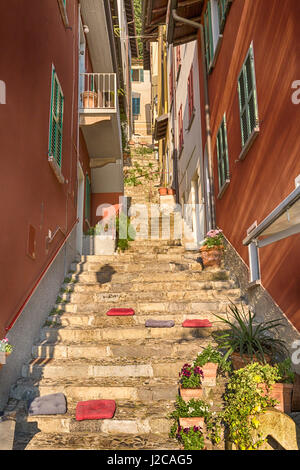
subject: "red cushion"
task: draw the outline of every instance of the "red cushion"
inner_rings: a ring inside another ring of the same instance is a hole
[[[111,308],[106,314],[109,316],[123,316],[134,315],[135,313],[133,309],[131,308]]]
[[[85,401],[77,403],[76,410],[76,420],[101,419],[109,419],[113,418],[115,411],[116,405],[114,400],[91,400],[89,401]]]
[[[207,319],[201,320],[194,319],[196,320],[186,320],[182,323],[182,327],[197,328],[208,327],[212,327],[212,323]]]

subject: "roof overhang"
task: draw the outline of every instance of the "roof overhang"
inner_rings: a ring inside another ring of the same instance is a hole
[[[243,241],[243,245],[248,245],[255,241],[259,248],[288,237],[294,234],[300,233],[300,184],[258,225],[248,233],[247,237]]]
[[[186,43],[197,39],[198,28],[196,27],[195,23],[200,25],[201,18],[204,2],[204,0],[169,0],[166,14],[167,34],[167,42],[174,45],[174,46]],[[178,16],[175,18],[173,12]],[[178,18],[182,18],[182,21]]]
[[[155,140],[159,140],[165,138],[166,136],[167,129],[168,125],[168,118],[169,118],[168,114],[166,114],[159,116],[155,121],[154,138]]]
[[[144,37],[144,48],[143,52],[144,64],[144,69],[150,70],[150,57],[149,42],[157,40],[158,31],[158,27],[166,24],[166,15],[168,3],[168,0],[143,0],[142,10],[143,14],[142,33]]]
[[[130,39],[130,44],[132,57],[138,58],[137,57],[139,56],[136,30],[134,9],[133,0],[124,0],[125,9],[126,13],[128,28],[129,35]]]

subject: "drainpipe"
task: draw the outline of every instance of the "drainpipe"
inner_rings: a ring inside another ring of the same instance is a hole
[[[203,52],[205,49],[204,42],[204,38],[203,25],[179,16],[174,8],[172,12],[173,19],[178,22],[186,24],[192,27],[200,30],[201,48],[202,63],[204,86],[205,110],[206,133],[207,141],[208,162],[209,168],[209,179],[211,211],[211,227],[212,229],[216,228],[215,203],[214,198],[214,189],[213,166],[211,138],[210,115],[208,88],[206,65],[205,58]]]

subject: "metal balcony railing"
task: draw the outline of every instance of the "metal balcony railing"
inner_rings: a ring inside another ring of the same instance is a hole
[[[103,110],[109,111],[115,110],[117,106],[117,90],[116,73],[80,73],[80,105],[81,111],[87,110],[92,111]]]

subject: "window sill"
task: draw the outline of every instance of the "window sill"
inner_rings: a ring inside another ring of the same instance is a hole
[[[64,176],[62,174],[61,169],[57,163],[55,159],[52,155],[49,155],[48,157],[48,161],[56,177],[61,184],[64,184],[65,180]]]
[[[258,135],[260,130],[259,127],[260,126],[258,126],[254,128],[251,134],[245,144],[240,154],[238,159],[240,160],[244,160],[244,157],[245,159],[247,153],[251,147],[253,143]]]
[[[64,5],[63,0],[58,0],[58,2],[61,14],[65,28],[67,28],[69,25],[69,23],[65,6]]]
[[[229,179],[226,179],[219,192],[217,198],[220,199],[221,199],[225,191],[229,185],[230,181]]]
[[[216,64],[217,59],[219,54],[222,42],[223,36],[221,33],[218,38],[218,40],[214,53],[213,57],[208,69],[208,74],[211,74]]]
[[[187,128],[186,131],[189,131],[191,128],[192,124],[194,120],[195,114],[195,108],[193,108],[193,112],[191,117]]]

